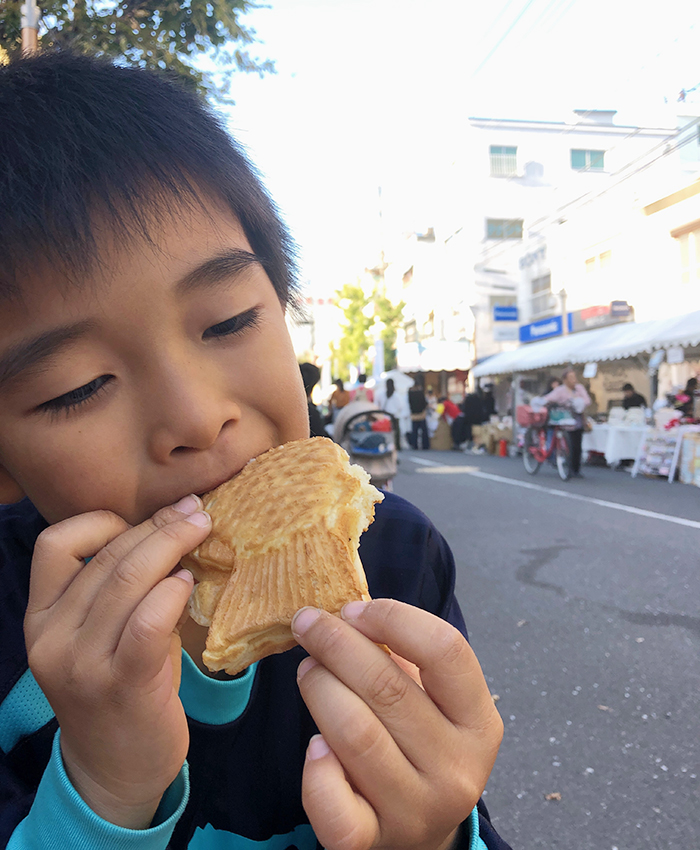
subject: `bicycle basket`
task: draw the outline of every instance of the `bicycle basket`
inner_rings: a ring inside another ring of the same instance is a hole
[[[518,424],[524,427],[540,427],[545,425],[547,420],[547,411],[545,410],[535,412],[530,405],[518,405],[516,412],[516,417]]]

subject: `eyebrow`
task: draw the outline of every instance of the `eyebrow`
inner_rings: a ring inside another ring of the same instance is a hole
[[[14,382],[22,374],[30,370],[37,370],[42,364],[61,351],[67,348],[95,327],[94,322],[86,320],[50,330],[38,336],[18,343],[11,347],[0,360],[0,389]]]
[[[34,338],[20,342],[10,348],[0,360],[0,390],[6,387],[28,371],[36,370],[49,359],[70,346],[95,327],[95,323],[89,320],[79,322],[50,330]],[[248,251],[237,249],[228,249],[207,260],[188,273],[175,284],[174,290],[179,295],[184,295],[193,291],[214,287],[238,275],[244,270],[254,265],[262,267],[260,260],[256,255]]]
[[[216,286],[238,275],[246,269],[254,265],[262,267],[260,259],[253,253],[238,249],[227,249],[214,257],[205,261],[178,281],[175,287],[176,294],[183,295],[199,289],[204,289]]]

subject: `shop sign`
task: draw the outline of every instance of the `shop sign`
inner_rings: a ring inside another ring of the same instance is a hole
[[[583,331],[627,321],[632,319],[632,308],[625,302],[613,302],[609,305],[597,305],[571,312],[570,327],[571,332]],[[612,309],[615,304],[619,305],[616,309]],[[624,303],[625,309],[621,308]]]
[[[494,326],[492,330],[492,334],[494,342],[505,342],[518,341],[519,337],[519,329],[517,324],[509,323],[501,323]]]
[[[630,316],[632,309],[630,305],[625,301],[612,301],[610,305],[610,315],[619,318],[626,318]]]
[[[495,305],[493,309],[493,318],[494,322],[518,322],[518,307],[514,305],[510,306],[499,305]]]
[[[537,341],[555,336],[562,335],[562,315],[557,315],[552,317],[544,319],[525,325],[520,326],[519,333],[520,342],[524,343]],[[569,314],[569,327],[571,324],[571,314]]]

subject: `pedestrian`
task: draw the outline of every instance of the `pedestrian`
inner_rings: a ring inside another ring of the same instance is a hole
[[[348,404],[350,400],[350,393],[345,388],[342,379],[338,378],[334,383],[336,387],[329,399],[329,413],[330,421],[334,422],[340,410]]]
[[[314,388],[320,379],[321,374],[319,368],[315,365],[308,362],[300,363],[300,370],[306,395],[311,437],[327,437],[328,435],[325,429],[322,418],[317,406],[313,403],[312,394]]]
[[[455,561],[445,541],[426,517],[398,496],[386,492],[359,547],[373,602],[353,602],[337,616],[310,607],[289,615],[299,646],[251,665],[239,678],[211,677],[201,661],[208,628],[187,615],[194,577],[179,561],[206,540],[212,524],[200,498],[270,448],[309,437],[307,402],[284,314],[296,297],[289,235],[256,172],[201,98],[161,74],[63,51],[22,58],[0,68],[0,114],[22,117],[0,122],[2,205],[0,212],[0,360],[6,367],[0,394],[0,846],[21,848],[149,848],[153,850],[251,846],[287,848],[505,848],[480,801],[504,728],[472,650],[454,593]],[[271,486],[269,500],[276,500],[285,481]]]
[[[636,391],[631,383],[625,383],[623,386],[623,399],[622,406],[624,410],[628,410],[632,408],[646,408],[647,404],[646,399]]]
[[[394,381],[391,377],[386,380],[386,397],[381,408],[394,416],[393,422],[395,442],[397,450],[401,450],[401,423],[405,421],[407,417],[410,418],[410,411],[407,398],[396,391]]]
[[[358,376],[358,386],[351,394],[351,400],[356,401],[363,401],[374,402],[374,395],[372,389],[366,387],[367,375],[361,372]]]
[[[543,402],[549,405],[555,405],[565,407],[569,410],[576,425],[567,429],[569,436],[571,448],[571,467],[572,475],[576,477],[583,477],[580,470],[582,451],[583,421],[583,412],[590,403],[590,398],[583,385],[578,382],[575,370],[569,366],[562,375],[562,384],[543,397]]]
[[[413,449],[429,449],[430,445],[427,424],[427,420],[428,404],[425,393],[423,376],[419,374],[413,387],[411,387],[408,393],[408,399],[412,425],[412,429],[410,437],[410,444]]]

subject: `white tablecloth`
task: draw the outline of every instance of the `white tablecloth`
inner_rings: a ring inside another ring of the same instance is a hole
[[[582,450],[584,454],[591,451],[600,452],[605,456],[606,462],[610,465],[617,465],[621,460],[636,459],[641,442],[647,430],[647,426],[611,426],[607,424],[594,424],[592,432],[583,433]]]

